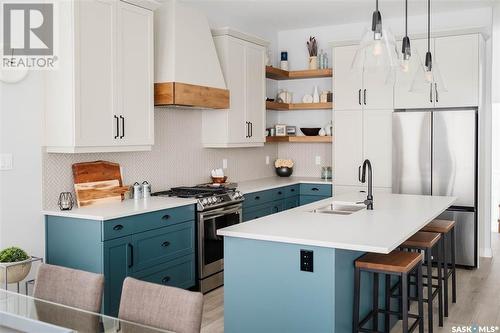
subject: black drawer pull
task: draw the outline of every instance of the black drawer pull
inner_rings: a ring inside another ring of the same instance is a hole
[[[162,280],[163,285],[164,284],[168,283],[171,279],[169,276],[165,276]]]
[[[163,220],[167,220],[170,219],[171,216],[167,214],[162,217]]]
[[[115,226],[114,225],[113,230],[118,231],[123,229],[124,228],[123,225],[119,224]]]
[[[168,241],[166,241],[162,243],[161,246],[164,247],[168,247],[170,244],[170,242]]]
[[[310,190],[314,191],[319,191],[320,189],[315,187]]]
[[[279,190],[278,195],[282,195],[282,192],[280,191]]]
[[[256,200],[260,200],[260,196],[256,196],[255,199]]]
[[[292,187],[291,192],[295,192],[295,188],[294,190]]]

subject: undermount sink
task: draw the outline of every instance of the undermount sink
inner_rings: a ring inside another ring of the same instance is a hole
[[[365,204],[359,204],[352,202],[333,202],[326,206],[315,209],[310,212],[315,213],[330,214],[345,215],[349,215],[366,208]]]

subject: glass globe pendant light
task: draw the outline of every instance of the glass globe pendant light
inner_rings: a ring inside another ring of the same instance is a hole
[[[382,23],[382,16],[379,10],[378,0],[376,0],[376,7],[372,17],[371,29],[365,32],[360,42],[351,65],[351,69],[366,70],[376,70],[383,69],[389,74],[393,73],[396,68],[400,66],[398,53],[395,39],[390,30],[385,28]]]

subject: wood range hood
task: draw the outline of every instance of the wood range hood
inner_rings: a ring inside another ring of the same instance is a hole
[[[155,75],[154,102],[155,106],[175,106],[202,109],[229,109],[230,105],[229,95],[217,52],[208,21],[204,14],[197,10],[184,5],[175,0],[166,0],[155,12],[154,26],[155,42]]]
[[[229,109],[230,105],[229,96],[230,96],[229,91],[230,90],[176,82],[167,82],[165,83],[155,83],[154,90],[154,100],[155,106],[179,106],[204,109]]]

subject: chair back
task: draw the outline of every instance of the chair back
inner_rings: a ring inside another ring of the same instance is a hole
[[[179,333],[199,333],[201,326],[203,307],[203,295],[197,292],[193,292],[177,288],[141,281],[128,277],[123,284],[119,313],[119,318],[133,322]]]

